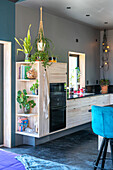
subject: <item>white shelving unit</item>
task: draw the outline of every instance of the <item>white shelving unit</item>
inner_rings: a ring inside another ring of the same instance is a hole
[[[20,75],[19,77],[20,72],[19,74],[19,68],[21,68],[21,65],[27,65],[31,63],[28,62],[17,62],[16,65],[16,99],[17,97],[17,93],[20,89],[22,92],[25,88],[27,92],[27,96],[29,97],[28,100],[32,100],[31,99],[35,101],[36,105],[35,107],[30,109],[30,113],[29,114],[25,114],[23,111],[23,109],[20,109],[17,100],[16,101],[16,133],[22,135],[32,136],[39,137],[39,132],[38,134],[39,126],[38,122],[39,114],[39,95],[33,95],[31,91],[30,90],[30,86],[31,88],[32,84],[36,82],[36,79],[39,79],[39,62],[34,63],[32,67],[34,67],[36,69],[37,73],[37,78],[35,79],[19,79]],[[31,129],[35,129],[35,132],[31,132],[29,133],[25,131],[21,132],[19,130],[19,122],[18,122],[20,118],[27,118],[29,122],[28,125],[29,128]],[[40,85],[40,82],[39,83]]]
[[[32,108],[29,114],[25,114],[21,108],[20,110],[17,100],[16,101],[16,134],[21,135],[29,136],[38,138],[46,136],[50,134],[49,130],[49,126],[50,122],[49,123],[50,118],[49,111],[49,103],[48,106],[48,111],[47,109],[45,113],[45,109],[44,107],[46,103],[47,105],[47,96],[45,93],[45,89],[47,89],[47,87],[49,92],[49,88],[50,83],[59,83],[66,82],[67,80],[67,73],[66,75],[67,69],[67,64],[65,63],[52,63],[52,65],[45,70],[43,66],[42,67],[42,62],[38,61],[34,63],[32,67],[33,67],[36,69],[37,73],[37,77],[34,81],[34,79],[18,79],[20,78],[19,73],[19,69],[21,66],[22,65],[27,65],[31,63],[29,62],[16,62],[16,100],[17,98],[17,93],[20,89],[22,92],[25,88],[27,92],[27,96],[29,96],[29,100],[33,99],[36,103],[36,107]],[[35,132],[33,131],[29,133],[25,131],[21,132],[20,133],[19,128],[18,119],[24,117],[28,118],[29,122],[29,127],[34,130],[35,129],[36,129]],[[30,90],[30,88],[36,81],[37,78],[39,83],[38,91],[38,95],[33,95]],[[47,85],[45,82],[45,75],[47,79]]]

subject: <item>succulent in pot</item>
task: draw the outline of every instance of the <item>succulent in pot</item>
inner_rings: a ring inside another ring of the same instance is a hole
[[[100,82],[101,89],[101,93],[104,94],[108,93],[108,87],[110,83],[110,81],[106,79],[101,79]]]
[[[35,84],[32,85],[30,89],[31,92],[32,90],[32,94],[38,95],[38,90],[39,84],[38,83],[38,79],[37,79]]]
[[[30,61],[32,48],[31,41],[31,37],[30,32],[31,24],[30,24],[28,29],[27,36],[23,39],[25,40],[21,39],[20,39],[18,40],[15,36],[15,40],[20,47],[20,49],[17,49],[17,55],[19,51],[24,53],[25,55],[25,62],[30,62],[31,60]],[[19,40],[23,43],[21,44],[19,41]]]
[[[17,101],[19,104],[20,109],[22,109],[22,107],[23,105],[24,113],[29,113],[30,112],[30,108],[34,108],[36,106],[36,102],[35,104],[34,100],[30,100],[28,101],[29,96],[27,96],[27,93],[25,89],[24,88],[23,92],[19,90],[17,93]]]

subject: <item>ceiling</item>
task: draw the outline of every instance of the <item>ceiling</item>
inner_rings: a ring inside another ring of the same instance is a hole
[[[21,5],[32,8],[39,9],[39,6],[43,6],[43,10],[45,11],[61,17],[68,19],[72,21],[81,22],[92,26],[101,29],[105,28],[108,29],[112,29],[113,27],[113,0],[25,0],[24,2],[20,2]],[[86,17],[87,14],[91,15],[88,17]],[[67,7],[71,7],[71,9],[67,9]],[[108,22],[108,24],[103,23],[105,22]]]

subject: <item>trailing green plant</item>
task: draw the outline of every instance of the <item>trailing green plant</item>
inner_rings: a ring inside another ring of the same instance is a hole
[[[19,40],[15,37],[15,40],[20,47],[20,49],[17,49],[17,53],[18,55],[18,51],[22,52],[26,54],[30,54],[32,50],[31,39],[30,31],[31,25],[30,23],[28,30],[27,35],[24,39],[24,40],[20,38]],[[19,41],[20,40],[22,42],[22,46],[21,43]]]
[[[110,81],[106,79],[101,79],[100,81],[100,85],[103,86],[109,85],[110,83]]]
[[[17,101],[19,104],[20,109],[21,109],[23,105],[24,109],[26,107],[27,110],[31,109],[29,108],[34,108],[36,106],[36,102],[35,104],[34,100],[30,100],[28,101],[29,96],[27,96],[27,93],[25,89],[24,88],[23,92],[19,90],[17,93]]]
[[[32,90],[35,94],[35,89],[38,89],[39,85],[38,83],[38,79],[37,79],[35,84],[32,85],[30,89],[31,92]]]
[[[45,69],[46,69],[46,67],[51,65],[49,62],[49,56],[52,55],[52,52],[54,48],[54,46],[51,40],[45,37],[44,38],[43,32],[42,30],[35,40],[34,46],[34,50],[35,52],[32,56],[32,60],[36,59],[37,58],[40,60],[38,61],[42,61],[42,64]],[[43,46],[44,46],[44,50],[43,51],[39,51],[37,47],[37,42],[42,42]]]

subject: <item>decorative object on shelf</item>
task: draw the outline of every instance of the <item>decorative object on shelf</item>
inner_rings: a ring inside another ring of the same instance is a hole
[[[35,52],[32,56],[32,58],[31,56],[32,60],[35,60],[42,61],[42,64],[45,69],[46,69],[46,67],[51,65],[49,62],[49,55],[53,54],[52,53],[53,48],[54,46],[51,40],[45,37],[44,34],[43,26],[42,15],[42,6],[40,9],[40,22],[38,35],[36,39],[35,38],[34,48]],[[51,49],[50,47],[51,44]]]
[[[107,41],[106,30],[105,28],[104,31],[102,46],[102,65],[99,67],[103,69],[103,79],[105,79],[105,72],[109,70],[109,55],[110,49],[109,51],[110,48]]]
[[[108,93],[108,87],[110,83],[110,81],[105,79],[101,79],[100,82],[101,89],[101,93],[104,94]]]
[[[25,89],[24,88],[23,92],[19,90],[17,94],[17,101],[19,104],[20,109],[22,109],[22,105],[24,109],[24,113],[29,113],[30,112],[30,108],[34,108],[36,106],[36,102],[35,104],[34,100],[30,100],[28,101],[29,96],[28,98],[27,93]]]
[[[31,68],[26,74],[27,74],[27,78],[32,79],[36,79],[37,75],[37,71],[35,69]]]
[[[17,40],[19,39],[15,38],[15,40],[20,47],[20,49],[17,49],[17,53],[18,55],[18,51],[23,52],[25,55],[25,62],[30,62],[32,47],[31,42],[31,38],[30,31],[31,25],[30,23],[28,30],[27,35],[28,36],[23,39],[25,40],[21,39]],[[18,41],[20,40],[20,42],[21,40],[23,44],[21,45],[22,44]]]
[[[38,88],[39,84],[38,83],[38,79],[37,79],[35,84],[32,85],[30,89],[30,92],[31,90],[33,95],[38,95]]]
[[[57,61],[57,57],[53,56],[54,57],[49,57],[49,62],[53,62],[56,63]]]
[[[25,131],[25,130],[28,126],[28,118],[19,118],[18,122],[19,126],[19,131],[21,132]]]

